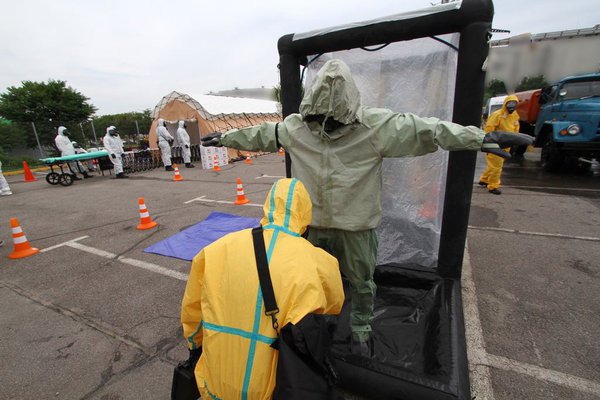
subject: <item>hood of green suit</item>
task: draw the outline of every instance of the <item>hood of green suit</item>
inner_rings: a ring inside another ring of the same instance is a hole
[[[360,108],[360,93],[353,79],[349,67],[343,62],[335,59],[326,62],[317,74],[312,85],[306,92],[300,106],[300,114],[304,117],[311,115],[324,115],[327,119],[331,118],[343,124],[350,124],[355,122],[360,119],[357,114]]]

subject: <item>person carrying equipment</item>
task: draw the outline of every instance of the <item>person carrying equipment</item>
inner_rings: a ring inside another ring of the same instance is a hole
[[[184,121],[179,121],[178,126],[176,133],[178,143],[182,146],[183,157],[186,168],[192,168],[196,167],[191,163],[191,158],[190,139],[189,135],[186,130],[186,126]]]
[[[410,113],[397,113],[390,110],[362,106],[359,91],[347,65],[339,60],[329,60],[318,72],[311,87],[306,91],[298,113],[287,116],[282,123],[265,122],[257,126],[231,130],[224,134],[215,133],[202,138],[203,146],[222,146],[249,151],[266,151],[275,152],[282,146],[291,157],[291,174],[305,184],[313,203],[313,221],[310,227],[308,238],[314,245],[325,248],[339,260],[341,272],[350,282],[352,345],[353,352],[367,357],[372,355],[371,324],[376,286],[373,279],[378,247],[376,231],[382,216],[382,158],[418,156],[434,152],[440,147],[446,150],[468,150],[490,152],[506,157],[510,157],[502,148],[515,144],[531,143],[531,136],[499,132],[487,135],[480,129],[473,126],[466,127],[434,118],[422,118]]]
[[[122,156],[124,152],[123,147],[123,143],[121,139],[115,126],[110,126],[106,128],[106,134],[103,139],[103,143],[106,150],[109,154],[110,159],[114,166],[115,173],[117,179],[129,178],[129,176],[123,173],[123,165]]]
[[[312,204],[304,185],[298,179],[281,179],[273,185],[263,207],[264,215],[261,221],[266,252],[267,264],[278,309],[276,323],[266,314],[257,269],[252,228],[229,234],[209,245],[194,257],[182,304],[181,317],[185,337],[188,343],[191,361],[199,359],[195,369],[195,375],[202,399],[270,399],[275,387],[278,352],[270,346],[277,339],[279,327],[297,323],[309,314],[339,314],[344,301],[342,281],[336,259],[323,250],[315,247],[302,237],[312,220]]]
[[[174,138],[171,136],[166,127],[166,122],[162,119],[158,119],[158,125],[156,131],[158,140],[158,144],[161,151],[161,158],[164,165],[166,171],[173,171],[171,157],[171,145],[173,144]]]
[[[486,123],[484,130],[488,134],[498,130],[508,132],[518,133],[520,128],[519,116],[516,110],[518,103],[518,98],[514,95],[508,95],[503,103],[502,108],[492,113]],[[479,185],[486,186],[489,192],[496,195],[502,194],[500,188],[501,184],[500,179],[504,162],[504,158],[493,154],[486,154],[487,166],[480,178]]]
[[[61,156],[66,156],[75,155],[76,151],[69,137],[69,133],[66,127],[60,126],[58,130],[57,136],[55,138],[55,144],[57,148],[61,153]],[[77,176],[73,168],[73,164],[75,164],[80,173],[84,176],[85,179],[92,178],[93,176],[88,174],[81,162],[77,161],[75,163],[71,162],[67,162],[71,171],[74,180],[78,180],[82,179]]]

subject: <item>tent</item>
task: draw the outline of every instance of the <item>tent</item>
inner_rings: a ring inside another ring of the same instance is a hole
[[[279,104],[273,101],[210,95],[190,95],[174,91],[161,98],[151,114],[154,120],[151,126],[149,134],[149,145],[152,149],[157,147],[156,127],[159,117],[167,121],[167,128],[174,137],[179,119],[186,121],[187,129],[192,144],[200,144],[200,138],[214,131],[224,132],[231,129],[246,127],[259,124],[266,121],[280,122],[282,118]],[[235,158],[241,156],[237,150],[229,149],[229,158]]]

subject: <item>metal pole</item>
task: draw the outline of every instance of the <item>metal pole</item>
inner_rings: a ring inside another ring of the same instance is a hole
[[[90,119],[90,121],[92,128],[94,139],[95,143],[93,144],[96,146],[98,145],[98,141],[96,135],[95,127],[94,126],[93,119]]]
[[[137,120],[135,120],[136,129],[138,137],[140,135],[139,126]]]
[[[40,155],[43,159],[45,156],[45,155],[41,147],[41,146],[36,129],[34,122],[31,122],[36,140],[40,154]]]
[[[81,129],[82,134],[82,138],[83,138],[85,142],[86,140],[86,139],[84,131],[82,124],[82,123],[79,124]]]

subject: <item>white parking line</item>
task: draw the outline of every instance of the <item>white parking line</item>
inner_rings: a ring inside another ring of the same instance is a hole
[[[468,228],[474,230],[492,231],[509,233],[513,233],[527,235],[535,236],[550,237],[582,240],[589,241],[600,242],[600,237],[594,237],[571,235],[561,234],[547,233],[526,231],[522,231],[513,229],[491,227],[473,226],[469,225]]]
[[[533,377],[537,379],[549,382],[570,388],[578,391],[590,393],[596,395],[600,395],[600,383],[595,382],[590,380],[537,366],[491,354],[487,355],[491,367],[511,372],[515,372]]]
[[[207,196],[201,196],[196,198],[195,198],[188,201],[184,202],[184,204],[188,204],[194,202],[204,202],[215,203],[232,205],[235,203],[231,201],[218,200],[208,199],[204,198]],[[261,204],[248,203],[243,205],[244,206],[263,207],[263,205]]]
[[[269,178],[278,179],[282,179],[286,177],[284,176],[274,176],[262,174],[261,176],[254,178],[256,179]]]
[[[467,347],[467,351],[471,380],[471,396],[480,400],[493,400],[494,398],[488,359],[478,310],[476,289],[473,279],[467,242],[465,244],[462,274],[462,289],[465,323]]]
[[[165,268],[161,266],[147,262],[130,258],[119,256],[113,253],[85,245],[77,242],[77,241],[90,237],[88,236],[83,236],[42,250],[42,252],[53,250],[60,247],[66,246],[86,252],[102,257],[110,259],[115,259],[125,264],[150,271],[156,273],[183,281],[187,281],[188,275],[180,272]]]

